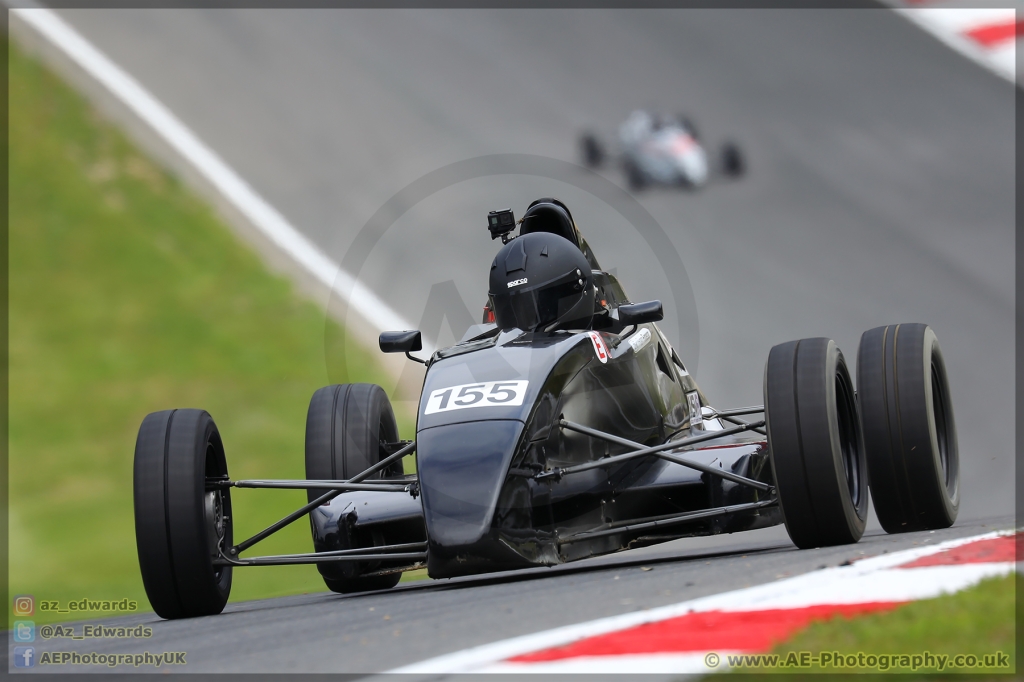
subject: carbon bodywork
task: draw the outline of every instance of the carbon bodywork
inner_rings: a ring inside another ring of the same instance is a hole
[[[600,429],[644,445],[661,444],[673,433],[679,438],[691,434],[684,393],[698,390],[691,377],[671,361],[672,351],[654,324],[641,326],[628,337],[606,332],[538,334],[502,333],[491,346],[437,360],[430,368],[423,389],[417,433],[417,463],[428,542],[428,573],[435,578],[537,565],[550,565],[679,536],[736,530],[779,522],[775,517],[734,518],[729,528],[710,519],[671,529],[671,535],[647,536],[626,532],[564,544],[571,535],[629,519],[651,517],[755,500],[759,492],[650,456],[556,480],[535,481],[534,474],[623,453],[628,449],[558,428],[561,419]],[[528,381],[521,407],[485,406],[424,415],[433,392],[450,387],[518,380]],[[765,442],[747,438],[699,451],[692,458],[767,482],[770,475]],[[592,335],[598,335],[608,350],[604,363]],[[635,350],[628,340],[638,335],[651,339]]]
[[[766,493],[650,455],[560,478],[536,479],[537,474],[625,453],[629,449],[561,428],[560,419],[587,426],[648,446],[723,427],[716,418],[691,425],[687,394],[706,404],[698,388],[654,323],[617,331],[614,315],[597,321],[604,331],[533,333],[491,331],[433,354],[423,386],[416,427],[418,498],[390,493],[356,492],[340,496],[312,514],[318,551],[427,540],[427,572],[434,578],[555,564],[686,536],[732,532],[781,523],[777,506],[730,515],[713,515],[655,530],[622,529],[590,537],[573,538],[635,519],[646,519],[763,500]],[[755,432],[717,438],[711,445],[676,452],[694,461],[767,483],[772,483],[766,440]],[[621,289],[611,275],[595,272],[606,304],[626,301]],[[362,572],[386,570],[387,564],[362,565]]]

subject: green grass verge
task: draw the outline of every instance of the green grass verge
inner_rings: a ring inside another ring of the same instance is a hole
[[[976,586],[951,595],[909,603],[892,611],[848,619],[840,618],[813,624],[773,650],[788,667],[758,668],[758,674],[775,673],[772,679],[807,679],[806,674],[860,673],[858,679],[882,679],[893,673],[901,673],[900,680],[940,680],[940,673],[972,673],[992,680],[1015,673],[1015,593],[1022,583],[1020,577],[1008,576],[985,580]],[[798,668],[801,651],[815,657],[825,653],[842,655],[847,659],[842,667],[813,665]],[[974,656],[982,665],[987,658],[995,664],[997,651],[1006,656],[1007,667],[954,665],[953,657],[957,655]],[[950,660],[940,672],[937,660],[928,667],[923,656],[926,651],[936,657],[947,656]],[[866,656],[878,657],[874,665],[845,665],[862,652]],[[909,669],[916,662],[911,658],[905,661],[895,657],[922,655],[918,670]],[[734,675],[744,675],[743,671],[733,668]]]
[[[324,312],[297,296],[289,282],[268,273],[255,255],[237,241],[207,206],[144,156],[67,86],[11,44],[9,48],[10,384],[10,594],[33,594],[37,600],[133,599],[141,610],[149,610],[138,569],[133,523],[132,460],[137,429],[146,413],[172,407],[202,407],[213,415],[225,441],[231,475],[237,478],[302,478],[305,413],[312,392],[328,382],[324,357]],[[312,565],[236,570],[232,601],[326,589]],[[258,530],[305,502],[303,491],[235,491],[236,538]],[[309,524],[302,520],[258,546],[261,552],[309,551]],[[347,380],[389,384],[368,352],[351,363]],[[71,619],[73,615],[36,611],[39,623]],[[402,423],[399,430],[410,438],[412,423]]]

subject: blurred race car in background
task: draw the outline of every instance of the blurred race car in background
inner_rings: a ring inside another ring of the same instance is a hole
[[[732,142],[722,143],[717,165],[709,164],[708,153],[701,143],[697,128],[686,116],[670,117],[636,109],[619,127],[618,135],[620,148],[618,156],[631,190],[638,191],[652,184],[700,188],[716,175],[733,178],[741,176],[745,171],[745,160],[738,146]],[[606,147],[595,134],[588,132],[581,135],[579,143],[583,163],[590,168],[601,168],[608,156]]]

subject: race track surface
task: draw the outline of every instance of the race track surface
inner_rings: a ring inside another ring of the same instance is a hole
[[[103,623],[132,626],[142,623],[153,629],[153,637],[145,640],[36,640],[37,657],[47,650],[110,653],[185,651],[185,668],[162,667],[159,672],[339,673],[371,673],[384,671],[476,645],[605,616],[651,608],[754,585],[881,554],[1013,526],[1010,518],[961,523],[948,530],[889,536],[880,531],[870,532],[855,546],[795,551],[784,532],[760,531],[705,540],[681,541],[560,567],[447,580],[407,583],[388,591],[355,595],[323,593],[232,604],[219,616],[164,622],[152,614],[111,619]],[[67,666],[60,672],[97,672],[98,666]],[[118,668],[118,672],[151,672],[155,669]]]
[[[358,266],[360,277],[402,314],[444,344],[458,339],[485,299],[486,272],[497,246],[485,233],[486,211],[511,206],[519,217],[531,199],[553,195],[567,201],[603,266],[616,271],[632,300],[664,299],[667,317],[663,327],[715,406],[760,404],[763,363],[772,345],[798,337],[830,336],[854,363],[861,331],[891,322],[928,322],[939,335],[950,376],[960,442],[963,494],[960,521],[949,531],[889,538],[872,521],[866,539],[854,547],[797,552],[781,528],[711,540],[685,541],[515,579],[490,577],[405,586],[387,594],[346,597],[322,594],[230,606],[225,616],[155,626],[167,648],[189,651],[189,670],[374,672],[494,639],[730,589],[881,551],[1012,525],[1014,465],[1014,88],[887,10],[681,10],[677,11],[383,10],[87,10],[61,11],[62,16],[146,86],[312,240],[341,263],[367,220],[401,188],[448,164],[489,154],[532,154],[575,163],[577,135],[585,128],[610,136],[633,107],[689,113],[713,151],[726,138],[740,142],[750,163],[747,177],[697,190],[652,189],[636,196],[667,235],[683,264],[691,290],[668,290],[680,273],[665,273],[642,235],[586,190],[588,172],[577,168],[556,177],[493,175],[465,180],[396,211],[397,219]],[[625,180],[614,165],[601,173],[621,187]],[[697,302],[694,318],[677,319],[689,300]],[[632,562],[649,561],[654,570],[642,571]]]

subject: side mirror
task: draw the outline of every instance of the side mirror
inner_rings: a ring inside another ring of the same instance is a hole
[[[624,325],[633,325],[645,323],[661,321],[663,318],[663,308],[660,299],[646,302],[620,305],[617,309],[619,322]]]
[[[421,332],[417,330],[410,330],[406,331],[396,331],[382,332],[379,337],[379,346],[381,351],[385,353],[398,353],[402,352],[407,353],[411,351],[418,351],[422,349],[422,339]]]

